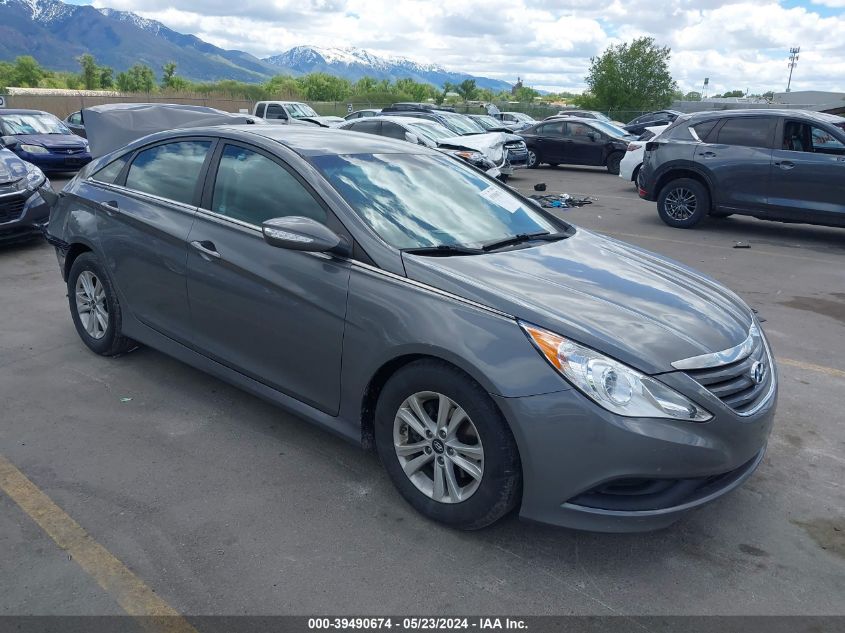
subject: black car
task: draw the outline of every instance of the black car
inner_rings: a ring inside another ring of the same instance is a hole
[[[726,217],[735,213],[771,220],[845,227],[845,117],[800,110],[746,110],[717,113],[711,112],[679,117],[674,124],[655,140],[647,143],[638,181],[640,197],[657,202],[658,213],[666,224],[679,228],[689,228],[699,223],[705,216]]]
[[[625,125],[623,129],[632,134],[639,136],[643,134],[646,128],[658,126],[669,125],[675,121],[683,113],[673,110],[662,110],[648,113],[635,118]]]
[[[599,166],[606,166],[611,174],[618,175],[621,161],[633,136],[625,136],[617,127],[595,120],[568,118],[562,118],[542,122],[520,131],[528,148],[528,168],[535,168],[544,162],[553,166],[561,164]]]
[[[75,134],[84,138],[87,138],[87,136],[83,118],[82,111],[76,111],[68,115],[64,120],[64,124]]]
[[[24,161],[9,150],[0,149],[0,244],[25,240],[42,235],[42,229],[49,220],[50,206],[56,199],[49,182],[42,171],[34,165]]]

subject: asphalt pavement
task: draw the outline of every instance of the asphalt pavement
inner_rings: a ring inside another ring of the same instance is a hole
[[[706,221],[696,230],[673,230],[659,221],[653,204],[639,200],[631,184],[597,169],[560,168],[520,172],[510,184],[530,194],[534,183],[546,182],[548,191],[595,196],[593,205],[557,211],[567,220],[663,254],[708,273],[739,293],[762,317],[781,370],[780,402],[768,453],[758,472],[741,489],[657,533],[625,535],[590,534],[521,522],[514,515],[481,532],[460,533],[421,518],[394,491],[377,458],[263,402],[148,348],[109,360],[90,353],[74,332],[53,249],[42,241],[0,250],[0,468],[4,459],[155,595],[182,614],[654,614],[845,614],[845,249],[845,230],[765,222],[741,217]],[[0,614],[118,614],[127,609],[118,592],[78,560],[71,545],[60,546],[26,511],[25,490],[14,499],[0,491]]]

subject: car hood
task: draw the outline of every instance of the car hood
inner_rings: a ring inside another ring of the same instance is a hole
[[[431,257],[403,254],[407,275],[412,279],[480,303],[548,329],[605,353],[648,374],[672,371],[672,361],[731,348],[747,338],[753,317],[749,307],[733,293],[711,279],[681,264],[627,244],[578,229],[570,238],[532,247],[473,256]]]
[[[19,143],[43,146],[49,149],[84,149],[86,145],[79,136],[72,134],[21,134],[13,136]]]
[[[522,138],[514,134],[498,132],[493,132],[489,133],[483,133],[440,139],[438,144],[448,146],[456,146],[466,147],[480,151],[486,152],[502,146],[507,142],[516,141],[521,141]]]
[[[27,164],[16,155],[10,151],[5,149],[0,149],[0,185],[16,182],[25,176],[27,171]]]

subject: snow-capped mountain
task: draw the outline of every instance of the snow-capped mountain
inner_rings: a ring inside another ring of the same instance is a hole
[[[276,74],[299,74],[321,71],[355,81],[365,76],[393,80],[408,78],[440,87],[446,82],[458,83],[468,78],[475,78],[478,86],[499,90],[511,88],[506,82],[449,71],[435,64],[422,64],[403,57],[382,57],[360,48],[322,48],[300,45],[263,61],[243,51],[221,49],[192,35],[179,33],[158,22],[127,11],[70,4],[57,0],[0,0],[0,60],[10,60],[19,55],[31,55],[47,68],[72,71],[79,70],[77,56],[90,52],[100,64],[111,66],[117,73],[139,62],[149,65],[159,74],[164,63],[176,61],[178,75],[195,80],[232,79],[251,82],[261,82]]]
[[[506,82],[489,78],[472,76],[465,73],[451,72],[436,64],[423,64],[404,57],[383,57],[360,48],[350,47],[337,48],[333,47],[325,48],[313,46],[298,46],[280,54],[262,60],[281,69],[290,69],[297,73],[324,72],[354,81],[366,76],[378,79],[396,80],[402,78],[407,78],[441,87],[445,82],[458,83],[468,78],[475,79],[478,86],[495,90],[508,90],[511,86]]]
[[[158,73],[167,61],[176,61],[178,75],[197,80],[234,79],[244,81],[261,82],[280,71],[246,52],[226,50],[212,45],[194,36],[176,32],[157,21],[147,19],[130,12],[95,8],[89,5],[75,5],[56,0],[0,0],[0,60],[10,60],[19,55],[33,55],[45,68],[78,71],[77,57],[85,52],[93,54],[99,63],[113,67],[117,71],[122,71],[139,62],[149,65]]]

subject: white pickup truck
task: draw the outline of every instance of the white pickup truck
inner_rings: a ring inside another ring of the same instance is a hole
[[[264,119],[269,123],[280,124],[296,124],[326,127],[333,127],[345,121],[341,118],[334,116],[319,116],[309,105],[300,102],[284,101],[258,101],[255,106],[252,115]]]

